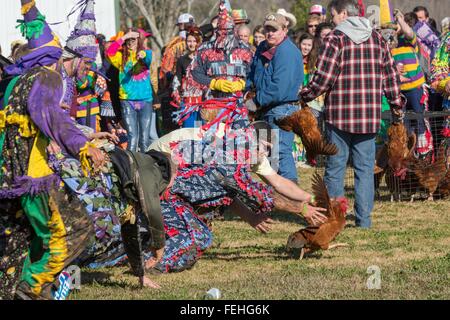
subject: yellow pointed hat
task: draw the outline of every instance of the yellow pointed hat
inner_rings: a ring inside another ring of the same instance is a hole
[[[380,26],[394,24],[395,22],[393,14],[393,10],[391,5],[390,0],[380,0]]]

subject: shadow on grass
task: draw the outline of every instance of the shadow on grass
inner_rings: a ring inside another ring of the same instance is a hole
[[[248,246],[244,246],[240,247],[235,247],[228,249],[224,248],[219,250],[221,252],[208,252],[203,255],[201,259],[208,260],[237,261],[244,261],[264,259],[272,259],[277,261],[298,260],[300,256],[300,250],[292,250],[288,252],[284,246],[277,247],[272,250],[268,250],[267,248]],[[318,251],[306,254],[304,259],[327,259],[330,257],[323,257],[322,252]]]
[[[135,285],[131,283],[126,282],[122,280],[118,281],[111,279],[111,274],[106,272],[93,271],[83,272],[81,279],[81,285],[91,285],[98,284],[104,287],[119,287],[125,289],[139,289],[140,287],[139,285]],[[124,274],[132,274],[126,271],[125,270]]]
[[[298,215],[291,213],[280,211],[273,211],[268,215],[274,220],[280,222],[293,223],[301,225],[307,225],[307,221],[305,219]],[[228,212],[227,212],[220,218],[214,220],[221,221],[243,221],[238,217]]]

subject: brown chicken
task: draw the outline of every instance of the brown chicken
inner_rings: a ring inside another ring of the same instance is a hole
[[[437,195],[442,198],[445,198],[450,197],[450,170],[448,170],[446,175],[442,181],[440,183],[435,193],[435,195]],[[450,164],[450,159],[449,162]]]
[[[416,143],[416,136],[413,132],[410,136],[404,124],[398,123],[390,126],[388,130],[387,157],[387,164],[385,180],[391,194],[391,203],[396,199],[401,200],[401,193],[404,191],[411,195],[411,201],[414,201],[414,194],[417,188],[415,173],[408,169],[408,163],[413,159],[415,159],[413,154]]]
[[[433,201],[434,199],[433,195],[436,191],[441,182],[443,181],[446,176],[448,169],[448,162],[450,158],[450,149],[447,145],[446,139],[440,145],[437,154],[436,160],[434,163],[430,164],[425,161],[417,159],[411,160],[409,163],[410,167],[414,172],[417,176],[420,185],[424,187],[428,193],[429,197],[428,198],[429,201]]]
[[[316,155],[334,155],[338,153],[338,148],[333,144],[327,143],[323,138],[316,119],[310,108],[306,104],[302,102],[302,109],[285,118],[274,121],[282,130],[293,132],[301,137],[301,139],[306,151],[306,157],[309,163],[316,166]]]
[[[287,244],[287,250],[289,251],[293,249],[301,249],[300,256],[301,260],[306,252],[307,253],[319,250],[326,250],[348,245],[344,243],[330,244],[344,228],[346,223],[346,215],[348,204],[348,200],[344,197],[333,199],[330,198],[327,190],[322,178],[316,173],[312,179],[312,183],[313,193],[316,198],[316,206],[327,209],[325,214],[328,218],[327,221],[319,226],[309,226],[296,232],[289,236]]]
[[[408,161],[412,159],[414,150],[416,143],[416,136],[413,132],[409,137],[406,128],[403,124],[394,124],[389,127],[388,132],[388,142],[387,146],[388,162],[389,167],[397,174],[402,170],[406,169]]]

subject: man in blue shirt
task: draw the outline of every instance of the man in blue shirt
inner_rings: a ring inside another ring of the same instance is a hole
[[[279,164],[278,173],[282,176],[293,181],[297,182],[298,178],[294,159],[292,153],[292,149],[294,138],[294,134],[280,129],[273,121],[286,117],[294,112],[299,108],[291,104],[298,100],[298,93],[304,78],[303,69],[303,61],[301,53],[296,46],[287,36],[289,22],[282,14],[270,14],[265,18],[264,26],[266,33],[266,40],[259,46],[254,58],[249,79],[256,90],[255,102],[259,107],[265,121],[269,123],[273,129],[279,129]]]

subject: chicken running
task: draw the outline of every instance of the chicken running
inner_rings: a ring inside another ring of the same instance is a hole
[[[330,199],[328,192],[322,178],[316,173],[312,179],[313,185],[312,183],[313,193],[316,198],[316,206],[328,209],[325,214],[328,218],[327,221],[319,226],[309,226],[296,232],[289,236],[287,244],[288,251],[292,249],[301,249],[300,258],[301,260],[303,258],[304,254],[318,250],[326,250],[348,245],[344,243],[330,244],[344,228],[346,223],[346,215],[348,204],[348,200],[344,197],[334,199]]]

